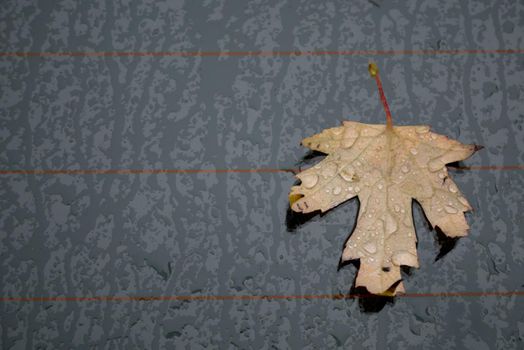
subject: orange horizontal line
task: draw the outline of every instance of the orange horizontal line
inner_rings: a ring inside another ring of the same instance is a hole
[[[56,169],[4,170],[0,170],[0,175],[62,175],[60,174],[75,175],[102,174],[159,174],[163,173],[170,174],[183,174],[206,173],[271,173],[286,172],[297,173],[307,168],[250,168],[246,169]],[[500,166],[450,166],[449,169],[468,170],[524,170],[524,165],[504,165]]]
[[[375,298],[381,296],[367,293],[352,293],[348,294],[323,294],[301,295],[205,295],[183,296],[104,296],[82,297],[4,297],[0,298],[0,302],[64,302],[75,301],[79,302],[86,301],[200,301],[255,300],[280,300],[284,299],[288,300],[305,299],[329,299],[333,300],[367,298]],[[448,292],[426,293],[409,293],[397,295],[397,297],[405,298],[426,297],[499,297],[524,296],[524,291],[494,291],[492,292]]]
[[[102,52],[90,51],[74,51],[52,52],[0,52],[0,57],[278,57],[307,56],[385,56],[408,55],[462,55],[485,54],[524,54],[524,49],[461,49],[457,50],[307,50],[303,51],[299,50],[291,51],[177,51],[157,52],[115,51]]]

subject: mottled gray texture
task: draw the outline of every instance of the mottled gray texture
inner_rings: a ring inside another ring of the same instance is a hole
[[[298,145],[301,139],[346,119],[383,124],[384,118],[375,87],[366,70],[368,59],[377,60],[396,124],[431,124],[434,130],[466,143],[482,144],[487,147],[465,163],[469,165],[524,164],[524,55],[405,56],[238,57],[0,58],[0,169],[215,168],[294,167],[307,151]],[[0,292],[2,297],[126,295],[298,295],[348,292],[356,271],[352,265],[337,271],[340,252],[357,214],[358,203],[354,200],[289,232],[286,227],[287,193],[294,180],[290,173],[262,174],[109,175],[0,175]],[[190,51],[406,49],[512,49],[524,47],[524,3],[520,1],[185,1],[55,1],[7,0],[0,3],[0,51]],[[355,300],[163,301],[107,302],[0,302],[1,349],[47,348],[238,348],[453,349],[524,348],[524,309],[522,297],[457,297],[453,298],[403,298],[375,313],[365,313]],[[437,262],[438,246],[418,206],[414,208],[421,268],[406,276],[405,287],[412,293],[520,290],[523,285],[524,246],[522,210],[524,183],[522,171],[453,171],[453,176],[476,210],[468,216],[472,233]]]

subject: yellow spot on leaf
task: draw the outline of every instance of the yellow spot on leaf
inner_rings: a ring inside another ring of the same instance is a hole
[[[289,198],[290,207],[301,198],[305,196],[301,194],[291,194],[290,193]]]

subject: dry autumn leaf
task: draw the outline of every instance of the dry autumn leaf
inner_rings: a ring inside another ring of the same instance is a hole
[[[323,161],[295,176],[302,181],[299,186],[293,186],[289,195],[291,207],[296,212],[308,213],[318,210],[324,212],[351,198],[358,196],[360,203],[357,224],[343,250],[342,261],[360,259],[360,267],[356,280],[356,286],[362,286],[374,294],[394,295],[404,291],[400,271],[401,265],[419,267],[416,246],[416,237],[412,216],[412,199],[417,200],[421,204],[428,219],[433,227],[437,226],[449,237],[465,236],[469,227],[463,214],[472,208],[449,175],[445,164],[466,159],[479,148],[475,145],[466,145],[430,131],[429,126],[393,126],[376,67],[370,64],[370,72],[376,79],[387,116],[387,125],[377,125],[346,121],[342,126],[324,130],[319,134],[303,139],[302,144],[310,149],[328,154]]]

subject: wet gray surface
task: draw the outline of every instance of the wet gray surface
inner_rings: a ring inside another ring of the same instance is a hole
[[[298,144],[302,138],[338,124],[344,119],[382,124],[384,116],[373,81],[367,76],[368,59],[377,61],[396,124],[431,124],[435,131],[467,143],[483,144],[486,148],[464,163],[468,165],[511,165],[524,163],[524,55],[477,55],[324,56],[260,57],[0,57],[0,169],[142,169],[285,168],[296,167],[307,151]],[[287,194],[295,179],[288,173],[229,174],[93,175],[0,175],[0,292],[2,297],[226,295],[287,295],[349,293],[356,271],[352,264],[336,271],[342,246],[354,224],[359,204],[355,200],[295,227],[286,222]],[[407,49],[514,49],[523,47],[524,3],[515,1],[318,1],[153,1],[138,3],[71,1],[41,2],[16,0],[0,3],[0,51],[193,51]],[[211,301],[39,302],[0,302],[1,349],[108,348],[228,348],[463,349],[516,349],[524,346],[524,310],[522,297],[463,297],[401,298],[376,309],[356,300],[317,300],[299,299]],[[524,289],[523,180],[522,170],[452,171],[452,175],[476,210],[467,217],[472,231],[437,261],[440,247],[417,204],[414,211],[421,267],[405,277],[405,286],[410,293],[511,291]]]

